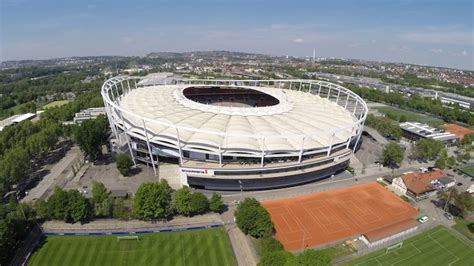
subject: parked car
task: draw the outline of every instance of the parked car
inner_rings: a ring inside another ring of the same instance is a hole
[[[448,220],[452,220],[453,218],[453,217],[450,213],[446,212],[445,211],[444,215]]]
[[[457,186],[462,186],[464,184],[460,182],[459,183],[458,181]]]
[[[428,217],[426,216],[427,215],[423,216],[417,220],[421,223],[424,223],[428,221]]]

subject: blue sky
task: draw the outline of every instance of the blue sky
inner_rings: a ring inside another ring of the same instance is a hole
[[[314,47],[318,57],[357,58],[371,60],[435,65],[474,70],[474,12],[473,1],[455,0],[406,0],[390,1],[386,0],[280,1],[251,0],[231,1],[218,0],[210,1],[175,1],[113,0],[91,1],[67,0],[1,0],[0,60],[37,59],[71,56],[100,55],[143,55],[150,52],[167,51],[225,50],[251,52],[279,55],[311,56]]]

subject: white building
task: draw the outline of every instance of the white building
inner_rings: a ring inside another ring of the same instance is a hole
[[[399,195],[405,195],[407,191],[407,188],[404,182],[401,177],[396,177],[398,178],[394,178],[392,182],[392,186],[395,192]]]

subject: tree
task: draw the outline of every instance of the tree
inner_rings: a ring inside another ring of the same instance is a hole
[[[396,143],[390,142],[385,147],[383,151],[383,160],[384,164],[392,168],[395,167],[401,163],[404,157],[404,152],[401,147],[397,144]]]
[[[320,250],[314,250],[308,249],[303,252],[297,256],[295,258],[296,265],[315,266],[324,266],[331,265],[331,258],[327,252]]]
[[[220,194],[214,192],[211,197],[209,204],[210,209],[211,211],[220,213],[222,209],[223,203],[221,195],[218,195]]]
[[[439,190],[437,193],[437,198],[445,202],[445,206],[443,208],[445,211],[449,206],[449,204],[452,204],[457,196],[458,194],[458,192],[456,188],[455,187],[451,187],[446,190]]]
[[[461,144],[464,145],[473,145],[474,139],[474,133],[472,133],[464,135],[463,139],[461,140]]]
[[[192,211],[190,201],[191,203],[191,196],[192,192],[190,191],[188,187],[184,186],[176,191],[176,192],[173,199],[173,206],[177,213],[187,216],[191,215]]]
[[[192,215],[201,214],[206,213],[209,209],[209,201],[205,195],[199,192],[196,192],[191,194],[190,202],[191,212]]]
[[[446,160],[446,165],[451,168],[455,166],[456,165],[456,161],[455,157],[451,156]]]
[[[266,253],[273,252],[282,251],[283,249],[283,245],[276,239],[272,237],[263,237],[265,238],[260,238],[257,243],[257,250],[258,252],[261,256]]]
[[[434,166],[437,168],[441,169],[445,169],[447,164],[448,156],[447,151],[444,149],[442,149],[437,160],[435,162]]]
[[[68,208],[69,204],[68,200],[68,196],[66,192],[58,187],[55,187],[53,194],[50,197],[47,202],[49,211],[47,212],[50,214],[51,218],[61,220],[67,221],[69,217]]]
[[[94,161],[101,155],[102,145],[106,143],[107,137],[107,122],[105,116],[101,115],[96,119],[83,121],[80,125],[73,127],[73,138],[80,148],[84,153],[84,155]]]
[[[39,199],[36,201],[35,202],[33,207],[36,212],[36,214],[39,218],[44,219],[49,219],[50,217],[49,209],[48,208],[48,204],[45,200]]]
[[[108,192],[104,184],[100,182],[94,181],[92,183],[92,202],[93,206],[94,216],[99,217],[107,217],[111,215],[112,214],[113,200],[110,196],[110,192]]]
[[[117,168],[122,175],[125,176],[129,175],[132,167],[134,165],[132,159],[127,155],[123,153],[119,153],[121,154],[118,154],[116,160],[116,164]]]
[[[406,116],[403,114],[401,116],[400,114],[399,121],[401,123],[408,121],[407,120]]]
[[[72,220],[72,222],[76,222],[83,221],[90,217],[90,207],[88,202],[82,194],[77,190],[69,190],[68,192],[67,190],[68,200],[68,206],[69,204],[68,211],[69,211],[68,215],[68,219]]]
[[[190,216],[204,213],[209,210],[209,202],[206,196],[199,192],[193,193],[190,191],[188,187],[183,187],[178,189],[175,194],[173,200],[173,206],[177,213],[187,216]]]
[[[283,251],[268,252],[261,255],[260,260],[258,264],[258,266],[280,266],[291,265],[295,265],[297,264],[287,262],[292,261],[294,260],[294,256],[290,253],[282,250]]]
[[[266,236],[270,236],[273,232],[273,225],[269,213],[261,205],[256,199],[252,198],[245,198],[237,207],[235,214],[236,222],[238,226],[245,234],[249,234],[253,237],[258,238]]]
[[[0,261],[1,265],[6,265],[10,264],[8,263],[10,259],[14,252],[14,248],[16,244],[15,235],[15,233],[13,229],[12,231],[13,226],[12,222],[10,220],[6,219],[1,219],[0,222]]]
[[[431,139],[424,139],[417,141],[412,147],[412,154],[413,158],[414,158],[421,161],[432,160],[436,159],[438,155],[443,148],[443,144],[441,142]]]
[[[90,206],[87,200],[79,191],[75,190],[64,191],[58,187],[56,187],[52,196],[48,199],[47,204],[48,211],[47,212],[48,216],[54,219],[62,220],[68,222],[72,221],[73,222],[84,221],[90,217]],[[37,213],[40,212],[44,212],[44,210],[36,209]]]
[[[163,179],[158,183],[143,183],[138,189],[135,195],[134,199],[133,210],[136,217],[140,219],[147,220],[162,219],[167,217],[170,213],[171,196],[172,190],[165,179]]]
[[[474,199],[467,191],[457,194],[454,200],[454,205],[461,211],[461,215],[464,216],[468,213],[474,211]]]
[[[122,220],[127,220],[131,218],[132,208],[129,206],[124,198],[115,198],[113,201],[112,216],[115,218]]]
[[[104,184],[100,182],[94,181],[92,183],[92,202],[95,203],[93,204],[102,202],[108,198],[109,198],[110,194],[110,192],[108,192]]]

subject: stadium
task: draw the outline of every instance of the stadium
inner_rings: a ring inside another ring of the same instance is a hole
[[[214,190],[253,190],[283,187],[306,183],[327,177],[344,170],[348,166],[350,155],[357,149],[368,110],[366,103],[358,95],[339,85],[319,80],[209,80],[176,78],[152,79],[145,77],[119,76],[107,80],[103,85],[101,91],[111,128],[119,143],[129,150],[133,160],[152,165],[156,175],[162,162],[176,164],[179,169],[181,184],[198,188]]]

